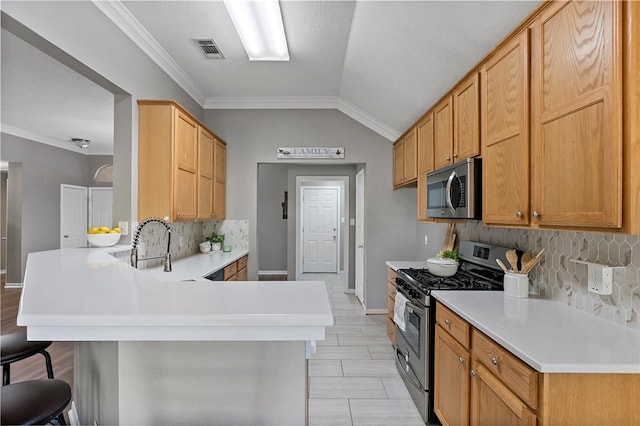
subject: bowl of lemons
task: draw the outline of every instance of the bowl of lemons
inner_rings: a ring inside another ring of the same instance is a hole
[[[98,227],[92,227],[88,229],[87,234],[87,239],[90,245],[97,247],[107,247],[114,246],[119,240],[121,235],[120,230],[118,227],[111,228],[104,226]]]

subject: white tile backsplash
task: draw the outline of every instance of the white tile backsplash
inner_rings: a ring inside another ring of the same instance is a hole
[[[487,228],[479,220],[456,224],[457,239],[476,241],[537,252],[544,247],[545,253],[540,263],[530,273],[530,289],[532,293],[560,302],[608,320],[640,330],[640,236],[634,235],[605,234],[584,232],[505,228]],[[613,294],[608,296],[601,296],[587,291],[587,265],[573,263],[570,259],[578,259],[615,266],[623,266],[627,268],[614,273]]]

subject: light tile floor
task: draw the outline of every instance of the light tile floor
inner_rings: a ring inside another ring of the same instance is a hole
[[[304,274],[302,280],[322,280],[326,282],[336,325],[327,328],[325,341],[318,342],[317,351],[309,362],[310,399],[309,404],[309,425],[316,426],[345,425],[349,426],[372,425],[389,426],[394,425],[425,426],[395,366],[394,352],[386,333],[386,315],[364,315],[363,308],[354,294],[344,294],[342,276],[335,274]]]

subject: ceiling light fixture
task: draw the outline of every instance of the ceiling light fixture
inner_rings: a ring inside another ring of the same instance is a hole
[[[71,138],[71,142],[75,143],[75,145],[82,149],[87,148],[89,145],[91,141],[87,139],[79,138]]]
[[[281,12],[278,0],[223,0],[228,12],[244,46],[250,61],[289,61],[289,55]]]

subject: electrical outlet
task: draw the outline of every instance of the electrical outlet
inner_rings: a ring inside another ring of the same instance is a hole
[[[428,243],[428,235],[425,235],[424,240],[424,244],[427,245]]]
[[[118,221],[118,227],[119,227],[121,231],[121,235],[128,235],[128,222],[126,221]]]

